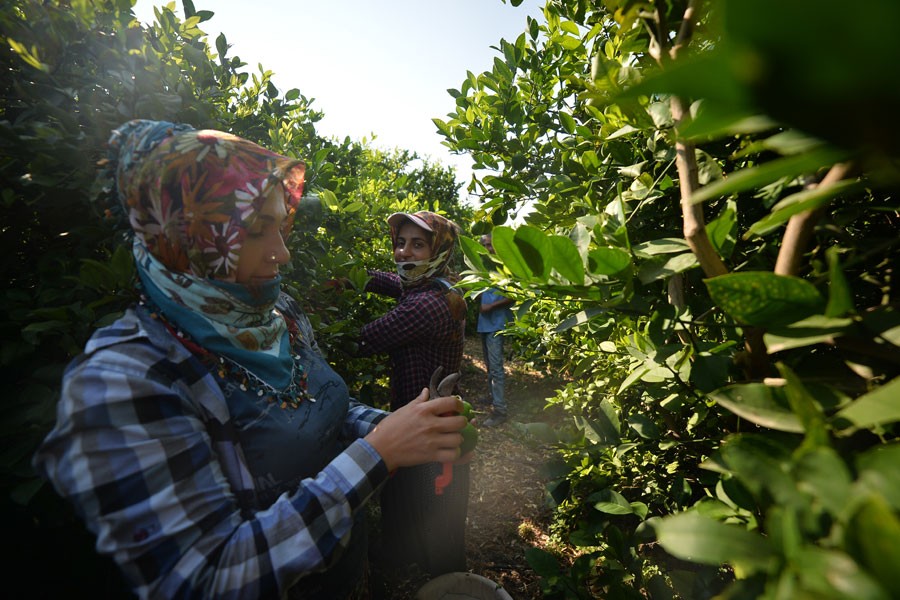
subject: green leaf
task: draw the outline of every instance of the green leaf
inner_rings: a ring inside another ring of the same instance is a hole
[[[597,316],[606,313],[608,309],[593,307],[592,308],[586,309],[568,317],[558,325],[556,326],[555,331],[559,333],[585,323]]]
[[[691,251],[686,241],[680,238],[663,238],[634,245],[632,249],[636,256],[644,258],[649,258],[659,254],[680,254]]]
[[[117,284],[123,286],[129,283],[134,273],[134,258],[133,253],[130,248],[125,245],[120,245],[115,250],[112,255],[110,262],[111,272],[117,276]]]
[[[491,176],[485,176],[483,179],[484,183],[498,189],[506,191],[514,192],[518,194],[524,195],[528,194],[528,189],[524,184],[517,180],[509,177]]]
[[[820,208],[842,193],[852,193],[864,189],[864,185],[860,182],[851,180],[845,180],[829,186],[816,188],[795,193],[783,199],[773,207],[771,213],[750,226],[743,236],[744,240],[755,236],[762,236],[774,230],[786,222],[795,215]]]
[[[708,393],[725,385],[728,381],[729,373],[733,363],[731,356],[705,353],[701,353],[694,357],[691,367],[690,381],[702,392]]]
[[[738,434],[730,437],[720,448],[716,455],[721,463],[758,499],[770,494],[777,502],[791,505],[807,501],[799,493],[793,478],[787,473],[794,447],[790,447],[782,440],[774,436],[758,434]]]
[[[572,240],[565,236],[557,235],[550,235],[549,239],[552,250],[552,266],[559,274],[574,285],[583,285],[585,276],[584,266],[581,255]]]
[[[711,108],[716,107],[718,112],[735,113],[743,115],[752,114],[745,91],[739,84],[733,74],[734,67],[722,52],[705,52],[676,61],[665,69],[651,73],[636,85],[630,86],[623,91],[622,96],[634,98],[641,95],[656,96],[660,94],[673,94],[688,97],[707,99]]]
[[[217,37],[215,42],[216,48],[220,58],[224,58],[227,53],[228,47],[226,38],[224,33],[220,33]]]
[[[532,547],[527,548],[524,554],[529,565],[534,569],[535,573],[545,578],[549,578],[557,576],[560,570],[559,563],[554,555],[540,548]]]
[[[825,419],[821,408],[807,390],[800,379],[788,366],[780,362],[775,365],[786,382],[784,389],[785,395],[792,410],[799,418],[806,434],[804,444],[807,448],[814,448],[826,445],[828,441],[824,425]]]
[[[580,35],[580,32],[578,26],[575,22],[571,21],[560,21],[560,30],[570,33],[574,35]]]
[[[641,437],[647,439],[659,439],[660,435],[660,430],[656,423],[647,416],[640,414],[633,414],[626,419],[630,427]]]
[[[574,420],[586,437],[594,444],[605,445],[617,443],[620,441],[621,433],[619,427],[619,412],[608,400],[604,399],[599,404],[599,411],[595,412],[593,420],[589,420],[583,417],[578,417]]]
[[[641,502],[631,502],[630,504],[632,511],[632,513],[639,517],[641,520],[645,520],[649,512],[649,507],[645,503]]]
[[[900,462],[900,443],[894,441],[893,443],[877,446],[863,453],[856,457],[856,468],[859,473],[859,482],[866,488],[882,495],[896,511],[900,511],[900,471],[897,467]]]
[[[22,339],[31,344],[37,346],[46,335],[50,334],[54,334],[58,335],[59,332],[66,332],[69,327],[69,323],[65,321],[43,321],[29,324],[21,329],[21,333]]]
[[[709,394],[710,398],[733,413],[755,424],[775,430],[802,434],[804,430],[800,420],[791,410],[784,399],[783,395],[770,386],[760,383],[736,384]]]
[[[814,315],[783,327],[775,327],[769,328],[764,336],[764,341],[767,349],[770,354],[790,349],[812,345],[825,342],[830,343],[836,338],[849,332],[853,322],[850,318],[835,319],[819,315]]]
[[[749,156],[765,152],[775,152],[781,155],[794,155],[809,151],[822,146],[823,142],[819,139],[810,136],[795,130],[785,130],[758,141],[752,142],[735,154],[735,158]],[[774,128],[774,123],[768,122],[764,130],[770,130]]]
[[[785,177],[795,177],[814,172],[821,168],[830,166],[847,158],[849,154],[844,151],[840,151],[830,148],[821,148],[804,154],[777,159],[759,166],[747,168],[731,173],[728,177],[716,181],[699,189],[691,198],[691,203],[698,203],[717,198],[762,187]]]
[[[339,210],[340,204],[336,196],[333,191],[325,189],[327,190],[323,190],[318,194],[327,207],[332,210]]]
[[[792,558],[790,573],[795,574],[799,577],[799,585],[789,597],[806,598],[819,598],[833,600],[888,600],[897,596],[887,594],[868,572],[843,552],[806,545]]]
[[[875,390],[856,399],[853,403],[836,413],[833,418],[836,424],[845,420],[857,428],[871,428],[880,426],[900,420],[900,378],[894,378],[893,380]]]
[[[560,123],[567,132],[567,133],[571,134],[575,132],[576,123],[574,119],[570,114],[563,112],[559,112]]]
[[[366,269],[360,266],[353,266],[348,273],[347,277],[354,289],[359,290],[364,290],[366,286],[371,279]]]
[[[578,49],[582,46],[581,39],[567,35],[565,35],[558,38],[561,45],[568,51],[573,51]]]
[[[664,279],[676,274],[683,272],[695,267],[699,264],[695,255],[691,252],[687,252],[670,258],[664,261],[649,261],[641,265],[637,275],[639,279],[643,284],[648,284],[659,279]]]
[[[438,118],[433,118],[432,121],[438,129],[439,132],[448,137],[452,136],[452,130],[449,124]]]
[[[37,47],[33,45],[30,51],[24,44],[10,38],[6,38],[6,41],[12,50],[25,62],[36,69],[45,72],[49,72],[49,66],[41,61],[37,55]]]
[[[828,302],[825,311],[825,315],[829,317],[837,317],[848,313],[855,312],[851,290],[841,267],[839,256],[839,251],[836,247],[832,247],[825,251],[829,266],[829,281],[830,279]]]
[[[484,255],[488,254],[488,250],[478,242],[469,237],[460,235],[459,238],[460,246],[468,265],[472,270],[481,272],[486,270],[486,266],[483,259]]]
[[[591,495],[588,499],[589,502],[594,502],[593,507],[598,511],[609,514],[622,515],[632,514],[633,510],[630,503],[620,494],[610,489],[605,489]]]
[[[761,327],[771,327],[784,326],[810,316],[821,311],[824,306],[824,300],[813,285],[801,278],[779,275],[769,272],[752,272],[731,273],[704,280],[714,302],[739,323]]]
[[[820,503],[833,515],[839,515],[843,513],[851,496],[853,482],[849,467],[833,448],[821,447],[802,455],[799,459],[795,468],[795,474],[798,487],[804,490],[811,498]]]
[[[631,371],[629,375],[622,382],[617,390],[616,394],[620,394],[633,385],[649,372],[649,368],[642,366]]]
[[[492,234],[492,244],[495,250],[497,256],[516,278],[526,280],[530,280],[533,276],[533,272],[524,258],[521,254],[514,238],[516,232],[512,228],[505,226],[498,226],[493,229]]]
[[[764,537],[737,526],[724,524],[691,512],[687,512],[666,517],[653,522],[653,527],[656,532],[658,541],[666,551],[678,558],[703,564],[714,565],[730,564],[748,571],[765,570],[775,558],[775,554]]]
[[[629,253],[622,249],[614,247],[600,247],[589,251],[588,258],[588,267],[590,272],[594,274],[612,276],[622,272],[631,264],[631,257]]]
[[[715,250],[722,258],[726,258],[730,257],[736,244],[738,227],[736,203],[732,200],[729,200],[725,209],[721,212],[719,216],[707,224],[706,228],[708,236]]]
[[[626,136],[638,131],[638,129],[630,125],[626,125],[621,128],[615,132],[606,137],[607,140],[613,140],[617,138]]]
[[[514,242],[533,275],[546,283],[549,276],[553,258],[553,249],[547,235],[537,228],[529,225],[522,225],[515,231]]]

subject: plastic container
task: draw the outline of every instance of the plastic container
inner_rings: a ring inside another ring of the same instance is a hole
[[[431,580],[421,587],[416,594],[415,600],[512,600],[511,596],[505,591],[501,585],[491,580],[473,573],[461,572],[455,572],[442,575]]]

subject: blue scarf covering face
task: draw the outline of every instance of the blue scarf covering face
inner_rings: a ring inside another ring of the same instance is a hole
[[[293,363],[286,321],[275,305],[280,293],[281,276],[252,291],[241,284],[222,282],[170,271],[151,255],[139,241],[135,240],[133,249],[139,276],[145,292],[169,320],[200,346],[214,353],[233,360],[273,387],[280,389],[290,384]]]

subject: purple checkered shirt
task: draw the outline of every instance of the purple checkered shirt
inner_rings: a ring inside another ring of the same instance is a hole
[[[458,371],[462,359],[465,331],[465,318],[455,320],[451,314],[447,294],[449,289],[440,281],[430,280],[418,286],[403,289],[398,275],[377,271],[368,271],[372,278],[367,286],[366,291],[399,298],[398,304],[386,314],[362,327],[359,353],[364,356],[388,353],[391,364],[392,411],[404,405],[416,397],[427,386],[436,367],[443,366],[447,374]]]

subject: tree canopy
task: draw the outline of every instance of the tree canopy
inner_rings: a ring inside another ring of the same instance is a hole
[[[485,172],[469,184],[484,199],[477,216],[492,226],[496,259],[471,239],[463,240],[472,290],[492,284],[517,298],[523,308],[512,336],[529,344],[533,355],[566,364],[575,380],[550,400],[572,414],[571,429],[554,437],[561,459],[553,492],[561,537],[582,551],[571,565],[536,549],[531,557],[551,597],[691,597],[842,598],[895,596],[898,581],[881,550],[899,543],[897,469],[881,459],[896,455],[900,406],[897,299],[892,280],[897,250],[897,81],[887,74],[900,49],[887,30],[896,3],[699,1],[553,0],[516,40],[501,40],[492,70],[471,74],[452,92],[456,111],[434,122],[452,148],[470,153]],[[534,207],[522,227],[508,227],[508,214],[526,202]],[[876,513],[885,528],[872,530]]]

